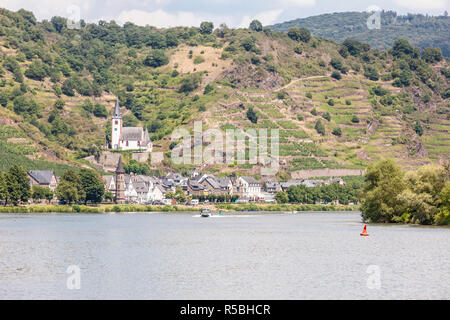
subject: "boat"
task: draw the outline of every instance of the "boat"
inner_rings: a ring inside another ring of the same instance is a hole
[[[202,209],[201,212],[201,217],[210,217],[211,215],[211,210],[209,209]]]

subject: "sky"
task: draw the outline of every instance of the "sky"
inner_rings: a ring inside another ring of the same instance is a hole
[[[230,27],[248,27],[251,20],[256,19],[260,20],[264,26],[295,19],[326,13],[350,11],[364,11],[368,8],[375,6],[385,10],[394,10],[400,14],[411,13],[420,13],[434,15],[440,15],[450,10],[449,6],[450,0],[369,0],[347,1],[325,0],[171,0],[0,0],[0,7],[16,11],[22,8],[32,11],[38,20],[49,19],[53,16],[63,16],[75,21],[83,19],[87,22],[97,22],[98,20],[115,21],[120,24],[130,21],[138,25],[149,25],[159,27],[186,26],[198,26],[203,21],[212,21],[217,26],[224,22]]]

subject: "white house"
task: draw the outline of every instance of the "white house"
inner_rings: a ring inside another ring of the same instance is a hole
[[[242,176],[238,178],[239,187],[239,191],[241,195],[245,198],[247,198],[253,200],[257,200],[258,198],[262,198],[261,189],[261,184],[255,178],[246,176]]]
[[[122,150],[139,150],[147,152],[151,152],[153,147],[152,142],[149,136],[148,130],[141,127],[123,127],[123,122],[122,118],[118,99],[117,99],[112,119],[111,132],[111,149]]]

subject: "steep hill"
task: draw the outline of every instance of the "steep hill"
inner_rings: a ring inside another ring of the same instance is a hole
[[[371,14],[367,12],[344,12],[318,15],[302,19],[297,19],[269,26],[274,30],[279,31],[287,31],[292,27],[304,27],[309,29],[313,35],[325,38],[331,39],[337,42],[342,42],[346,39],[349,38],[368,43],[373,47],[380,49],[387,49],[391,47],[396,39],[401,38],[407,39],[412,44],[422,49],[426,47],[437,47],[441,48],[444,56],[450,57],[450,36],[448,30],[450,30],[450,17],[446,16],[431,16],[419,14],[398,15],[392,11],[381,11],[381,28],[369,30],[367,26],[367,20]]]
[[[107,147],[110,137],[110,119],[115,97],[119,97],[126,126],[142,125],[147,127],[158,151],[164,152],[164,161],[159,164],[146,164],[147,169],[187,171],[194,165],[175,165],[170,160],[170,152],[175,146],[169,138],[175,128],[186,128],[192,132],[194,120],[202,120],[204,129],[211,128],[225,129],[276,128],[280,130],[281,177],[305,177],[317,175],[346,175],[358,173],[371,161],[385,156],[394,157],[404,168],[443,160],[450,154],[449,65],[435,49],[428,49],[422,54],[406,41],[397,41],[391,50],[381,51],[356,41],[347,41],[342,45],[301,31],[290,33],[244,29],[231,30],[223,26],[213,31],[207,23],[198,28],[159,29],[126,24],[122,27],[113,22],[81,23],[81,29],[68,29],[64,18],[55,17],[50,21],[37,22],[31,12],[23,10],[15,12],[0,9],[0,170],[5,170],[15,162],[31,169],[55,167],[60,173],[69,165],[90,166],[84,158],[92,155],[96,156]],[[259,165],[201,165],[202,170],[224,175],[233,173],[259,175]],[[248,117],[250,109],[257,117]]]

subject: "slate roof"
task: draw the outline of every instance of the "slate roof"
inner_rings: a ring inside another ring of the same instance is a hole
[[[121,118],[121,113],[119,104],[119,100],[117,98],[113,114],[114,119],[115,118]]]
[[[120,135],[120,140],[125,141],[143,141],[144,131],[142,127],[123,127],[122,130],[121,137]]]
[[[45,170],[33,170],[28,173],[35,181],[42,185],[50,185],[51,183],[52,178],[54,174],[54,172],[53,171]]]
[[[241,178],[245,180],[248,184],[259,184],[259,183],[255,178],[248,176],[242,176]]]

